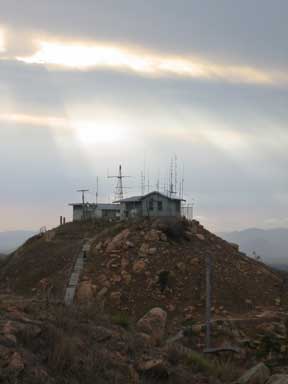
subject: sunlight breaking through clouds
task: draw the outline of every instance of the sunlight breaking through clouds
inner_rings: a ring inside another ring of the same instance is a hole
[[[59,67],[63,69],[68,69],[89,70],[98,68],[122,71],[129,71],[141,75],[153,77],[160,77],[164,76],[222,80],[230,82],[271,85],[287,80],[287,76],[280,73],[272,73],[249,66],[224,64],[220,64],[209,62],[202,58],[198,58],[187,56],[173,56],[118,46],[95,44],[95,45],[54,42],[41,41],[38,52],[29,57],[17,57],[17,60],[30,64],[40,64]]]
[[[0,53],[2,53],[6,51],[5,36],[5,31],[4,29],[0,27]]]

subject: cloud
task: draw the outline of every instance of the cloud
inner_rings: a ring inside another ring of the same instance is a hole
[[[0,27],[0,54],[6,51],[6,40],[5,31],[4,29]]]
[[[201,57],[195,57],[187,55],[176,56],[153,52],[139,48],[135,49],[119,45],[93,43],[95,44],[55,42],[39,41],[39,50],[31,56],[25,57],[18,56],[17,60],[22,61],[28,64],[41,64],[49,66],[58,66],[63,68],[84,70],[95,69],[105,69],[121,71],[129,71],[141,75],[153,77],[175,77],[194,78],[225,81],[238,83],[259,84],[268,85],[279,84],[287,81],[286,75],[281,73],[267,71],[248,66],[233,64],[219,64],[210,62]]]

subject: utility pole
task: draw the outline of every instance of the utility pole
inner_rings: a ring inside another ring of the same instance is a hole
[[[206,338],[206,350],[209,350],[211,347],[211,280],[212,262],[212,258],[210,253],[206,257]]]
[[[119,165],[119,172],[117,176],[108,176],[108,178],[116,178],[117,180],[117,182],[115,190],[115,196],[116,200],[121,200],[124,198],[124,194],[123,179],[126,178],[131,177],[129,176],[123,176],[122,173],[122,167],[123,166]]]
[[[85,220],[86,218],[85,202],[85,193],[90,191],[87,189],[80,189],[82,190],[78,190],[76,191],[82,193],[82,220]]]

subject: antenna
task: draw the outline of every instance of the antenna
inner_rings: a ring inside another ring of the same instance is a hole
[[[141,171],[141,195],[143,196],[145,193],[145,175],[143,171]]]
[[[85,202],[85,193],[90,191],[87,189],[81,189],[76,191],[82,193],[82,218],[84,221],[86,217]]]
[[[157,192],[160,192],[160,172],[158,169],[158,175],[157,179],[156,188]]]
[[[122,167],[123,166],[119,165],[119,171],[118,176],[108,176],[108,178],[116,178],[117,180],[117,182],[115,190],[115,199],[118,200],[122,200],[124,197],[124,191],[123,182],[123,178],[127,178],[131,176],[123,176],[122,173]]]
[[[177,190],[178,174],[178,166],[177,161],[178,161],[176,153],[174,156],[174,186],[175,190],[174,191],[175,195],[177,194]]]
[[[98,201],[99,191],[99,178],[97,175],[96,182],[96,205],[98,205]]]

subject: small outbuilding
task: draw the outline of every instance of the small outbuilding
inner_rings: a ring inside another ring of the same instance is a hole
[[[86,203],[83,205],[82,203],[68,204],[73,207],[73,221],[87,220],[92,219],[120,219],[120,204],[108,204],[102,203],[96,204]]]
[[[174,197],[170,197],[166,195],[156,191],[140,196],[136,196],[123,199],[115,202],[116,203],[120,203],[120,218],[123,219],[137,217],[177,217],[181,216],[181,203],[186,200]]]

